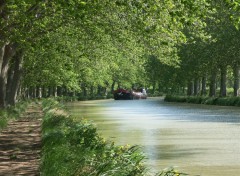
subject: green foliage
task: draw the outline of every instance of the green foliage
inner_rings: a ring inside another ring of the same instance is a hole
[[[60,102],[52,98],[48,98],[46,99],[45,99],[42,101],[43,111],[46,112],[50,110],[51,109],[59,109],[57,108],[62,109],[64,108],[63,104],[59,103]]]
[[[164,101],[171,102],[186,102],[187,100],[187,98],[182,96],[183,97],[180,96],[166,95],[164,99]]]
[[[18,102],[16,105],[8,107],[7,109],[0,109],[0,130],[7,126],[7,122],[11,119],[15,119],[20,117],[21,114],[25,111],[27,106],[30,103],[27,101],[20,101],[22,102]]]
[[[7,112],[3,110],[0,110],[0,132],[1,130],[2,129],[7,126]]]
[[[198,96],[200,97],[194,96],[180,96],[170,95],[166,95],[164,99],[165,101],[170,102],[182,102],[198,104],[214,105],[225,106],[240,106],[240,97],[204,97]]]
[[[180,172],[175,169],[176,168],[171,167],[166,169],[165,169],[156,176],[187,176],[190,174],[182,173]]]

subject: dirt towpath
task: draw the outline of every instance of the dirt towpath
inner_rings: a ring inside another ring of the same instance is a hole
[[[25,113],[24,112],[19,120],[9,122],[8,127],[0,133],[0,176],[16,176],[21,175],[32,176],[36,176],[40,175],[39,168],[40,162],[41,140],[41,123],[43,114],[40,105],[35,103],[31,103],[28,107]]]

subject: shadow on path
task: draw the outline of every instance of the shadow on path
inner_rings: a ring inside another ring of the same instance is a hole
[[[40,163],[41,139],[41,121],[43,114],[41,109],[39,105],[32,103],[27,109],[25,113],[21,117],[20,119],[15,121],[9,122],[8,127],[0,133],[0,176],[14,176],[23,175],[32,176],[36,176],[40,175],[39,167]]]

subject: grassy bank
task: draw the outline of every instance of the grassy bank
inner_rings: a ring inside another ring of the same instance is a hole
[[[63,112],[62,107],[57,101],[51,100],[44,100],[43,102],[44,116],[42,128],[42,155],[41,174],[46,175],[57,176],[61,175],[68,176],[72,175],[77,176],[132,176],[145,176],[150,175],[148,168],[144,164],[144,156],[138,146],[131,146],[127,145],[123,146],[118,146],[113,143],[115,142],[105,141],[97,132],[96,126],[84,120],[74,120],[74,117],[70,116],[64,111]],[[169,169],[156,174],[156,176],[178,176],[183,174],[178,173],[173,169]]]
[[[210,97],[192,96],[183,96],[167,95],[164,99],[165,101],[170,102],[182,102],[186,103],[203,104],[211,105],[228,106],[240,106],[240,97]]]
[[[17,119],[25,110],[29,102],[25,101],[23,101],[18,103],[14,106],[11,106],[5,109],[0,109],[0,131],[7,126],[8,121],[11,119]]]

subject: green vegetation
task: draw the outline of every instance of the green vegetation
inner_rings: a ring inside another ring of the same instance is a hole
[[[164,99],[165,101],[170,102],[182,102],[186,103],[203,104],[212,105],[229,106],[240,106],[240,97],[210,97],[192,96],[181,96],[171,95],[167,95]]]
[[[22,101],[13,106],[11,106],[5,109],[0,110],[0,131],[5,127],[7,126],[7,122],[11,119],[15,119],[19,118],[22,113],[23,112],[24,112],[28,104],[28,102],[26,101]]]
[[[10,0],[1,0],[0,5],[0,110],[1,115],[0,126],[6,125],[7,117],[13,115],[9,113],[8,106],[15,107],[16,103],[24,99],[48,97],[58,97],[63,100],[82,100],[106,98],[112,98],[111,92],[118,87],[131,88],[137,86],[151,89],[150,95],[179,94],[191,96],[171,98],[167,95],[166,99],[176,99],[177,101],[209,104],[232,105],[238,106],[240,104],[238,98],[224,98],[230,95],[235,97],[239,96],[240,64],[240,30],[240,3],[235,0],[109,0],[69,0],[63,1],[53,0],[49,1],[29,0],[14,1]],[[61,117],[56,130],[45,129],[44,140],[47,146],[50,138],[59,138],[58,145],[53,143],[51,147],[57,150],[47,154],[58,154],[55,159],[62,164],[68,163],[70,167],[85,163],[81,171],[92,173],[96,172],[91,164],[96,164],[100,172],[105,172],[105,165],[111,168],[117,163],[121,168],[125,163],[120,163],[124,160],[133,161],[133,166],[125,170],[129,173],[136,172],[140,174],[144,168],[140,167],[139,162],[141,155],[136,155],[137,159],[132,159],[128,154],[135,155],[135,148],[128,148],[123,150],[102,141],[100,137],[93,137],[94,127],[84,122],[80,123],[81,128],[75,125],[74,121]],[[107,150],[106,156],[111,157],[110,147],[114,154],[121,153],[121,158],[113,162],[106,160],[100,162],[96,160],[103,152],[95,155],[91,146],[83,148],[85,142],[79,144],[71,140],[69,135],[83,129],[87,125],[91,130],[90,141],[96,142],[96,144]],[[92,161],[87,157],[81,160],[75,155],[79,149],[83,151],[87,150],[93,157]],[[60,173],[72,172],[59,165],[51,167],[53,169],[58,168]],[[49,125],[52,126],[51,118],[54,114],[47,114],[45,124],[49,121]],[[50,165],[46,159],[51,159],[46,154],[43,165]],[[120,172],[115,167],[111,172]],[[202,95],[211,98],[198,97]],[[18,109],[12,111],[18,114]],[[70,156],[62,160],[65,155]],[[73,169],[75,173],[81,172]],[[71,128],[76,130],[71,132]]]
[[[167,75],[168,69],[179,68],[181,62],[178,51],[180,46],[189,41],[189,35],[185,34],[186,28],[191,28],[195,35],[205,35],[206,17],[216,11],[209,6],[209,1],[193,0],[185,1],[167,0],[161,1],[151,0],[147,1],[123,0],[104,0],[100,1],[90,0],[73,0],[60,2],[56,0],[46,1],[4,1],[0,5],[0,13],[1,17],[0,28],[0,109],[14,104],[21,98],[36,98],[55,96],[63,96],[82,97],[79,99],[87,99],[91,97],[105,97],[118,87],[130,88],[136,86],[153,88],[153,95],[155,91],[162,92],[161,88],[163,84],[169,86],[161,79],[170,80]]]
[[[53,99],[48,99],[43,101],[43,106],[45,114],[43,121],[42,131],[43,135],[42,146],[42,162],[41,171],[42,175],[79,175],[83,176],[96,175],[121,176],[141,176],[139,175],[145,176],[149,175],[148,170],[144,164],[145,157],[138,146],[131,146],[127,145],[123,146],[117,146],[112,142],[106,141],[98,134],[95,126],[83,119],[80,120],[73,117],[69,116],[62,110],[63,106]],[[184,174],[178,172],[171,168],[158,173],[156,176],[179,176]]]
[[[206,12],[206,16],[202,18],[203,25],[202,28],[199,26],[204,32],[201,33],[197,30],[195,25],[189,26],[185,26],[184,33],[187,39],[186,42],[178,45],[178,51],[179,63],[177,67],[172,67],[159,63],[157,68],[155,68],[159,76],[157,77],[155,82],[159,89],[169,94],[178,94],[192,96],[204,96],[215,97],[238,96],[239,84],[239,49],[235,49],[240,47],[239,14],[239,2],[224,0],[216,0],[212,1],[209,1],[207,6],[210,10]]]
[[[23,98],[62,97],[72,97],[79,100],[96,99],[110,97],[113,90],[119,87],[131,88],[136,87],[145,87],[152,90],[149,94],[156,95],[170,93],[176,93],[192,96],[207,95],[211,97],[224,97],[229,95],[238,96],[240,69],[239,54],[239,27],[240,17],[239,2],[228,0],[165,0],[161,1],[153,0],[146,1],[142,0],[104,0],[100,1],[90,0],[75,0],[60,2],[56,0],[48,1],[4,1],[0,5],[1,24],[0,31],[0,108],[5,108],[9,105],[13,105],[19,100]]]

